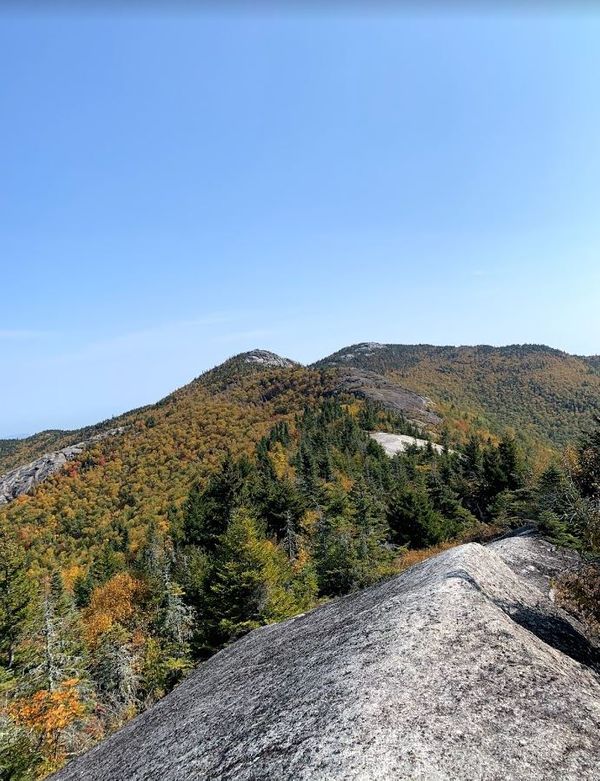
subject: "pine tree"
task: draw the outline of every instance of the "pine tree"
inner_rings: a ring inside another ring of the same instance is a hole
[[[24,552],[17,544],[5,535],[0,540],[0,664],[11,670],[15,662],[15,654],[19,640],[30,617],[34,598],[34,585],[27,572],[26,560]]]
[[[105,543],[100,550],[99,554],[94,559],[86,574],[77,577],[73,585],[73,594],[75,605],[79,608],[86,607],[89,603],[90,597],[95,587],[103,584],[108,581],[111,577],[122,569],[124,564],[123,555],[116,552],[111,543]]]
[[[453,489],[448,475],[444,478],[442,470],[433,469],[427,480],[427,493],[434,509],[445,519],[446,533],[450,536],[457,534],[464,529],[477,524],[477,519],[468,509],[463,506],[457,493]]]
[[[370,492],[364,479],[359,479],[352,488],[349,498],[351,510],[352,523],[355,530],[355,549],[357,585],[361,587],[374,582],[380,577],[391,559],[390,553],[385,546],[388,529],[386,521],[384,505]]]
[[[477,479],[481,477],[483,466],[483,455],[480,441],[478,437],[471,435],[468,440],[463,450],[464,457],[462,463],[463,471],[468,478]]]
[[[233,515],[226,532],[222,535],[215,553],[215,560],[209,587],[208,618],[213,628],[213,639],[220,643],[233,639],[262,624],[287,617],[304,608],[295,599],[292,587],[293,573],[283,551],[260,534],[256,520],[246,508],[239,508]]]
[[[500,442],[498,446],[498,461],[503,474],[504,482],[503,490],[517,490],[523,487],[525,480],[525,469],[523,459],[516,442],[512,437],[506,436]]]
[[[211,477],[205,489],[195,486],[190,493],[184,509],[183,534],[183,543],[190,545],[197,545],[209,551],[214,550],[219,538],[226,530],[230,517],[243,498],[244,490],[249,482],[248,478],[253,470],[251,463],[244,457],[236,461],[228,454],[222,464],[219,472]]]
[[[287,545],[291,547],[290,554],[292,559],[295,546],[294,540],[297,532],[299,522],[305,509],[305,500],[292,481],[286,478],[267,477],[263,475],[252,498],[254,504],[260,517],[265,521],[268,532],[280,540],[287,538]]]
[[[388,509],[388,521],[393,542],[400,545],[408,545],[413,548],[422,548],[439,543],[445,536],[444,522],[442,517],[432,506],[426,491],[421,487],[413,487],[393,493]]]
[[[337,487],[329,491],[324,508],[319,508],[319,518],[316,530],[314,550],[315,567],[320,595],[335,596],[348,593],[357,587],[361,577],[356,549],[355,530],[352,523],[352,511],[347,493]]]

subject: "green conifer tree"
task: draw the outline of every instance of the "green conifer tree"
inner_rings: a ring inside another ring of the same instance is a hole
[[[293,573],[285,554],[278,546],[261,535],[256,520],[248,509],[242,507],[235,511],[226,532],[221,536],[216,550],[209,588],[209,597],[207,601],[207,618],[211,622],[216,642],[221,643],[235,638],[265,623],[282,619],[302,610],[306,606],[298,604],[293,591]]]
[[[0,664],[8,669],[12,669],[15,663],[16,650],[20,639],[30,617],[35,593],[34,583],[27,573],[27,564],[25,554],[22,548],[6,535],[0,537]]]

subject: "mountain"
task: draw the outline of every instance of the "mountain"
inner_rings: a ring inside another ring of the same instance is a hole
[[[182,781],[200,778],[242,781],[277,779],[446,779],[456,781],[515,779],[522,781],[591,781],[598,777],[597,757],[600,751],[600,680],[596,673],[600,659],[573,619],[555,607],[549,596],[550,580],[575,561],[539,539],[525,536],[503,540],[486,547],[474,544],[454,548],[370,589],[333,602],[283,623],[256,630],[207,661],[162,701],[53,777],[55,781]]]
[[[55,551],[62,568],[82,556],[89,561],[115,527],[136,528],[153,520],[162,525],[181,515],[182,506],[193,483],[205,479],[221,462],[227,452],[234,454],[248,453],[277,421],[290,420],[307,405],[314,404],[334,389],[318,371],[306,369],[294,362],[263,350],[255,350],[231,358],[155,404],[132,411],[97,426],[72,432],[61,432],[50,440],[44,435],[27,439],[11,455],[10,464],[14,463],[18,451],[27,455],[27,463],[13,468],[0,482],[12,486],[14,474],[24,473],[25,478],[20,484],[27,488],[36,484],[27,477],[37,471],[40,464],[62,462],[65,451],[70,454],[61,473],[47,469],[42,476],[49,477],[32,495],[24,496],[0,509],[0,520],[16,526],[36,549],[54,548],[53,541],[58,533],[64,543]],[[58,451],[45,452],[48,441],[62,446]],[[110,431],[119,432],[117,436],[105,436]],[[82,442],[82,433],[91,435]]]
[[[317,362],[315,367],[337,367],[344,375],[350,370],[371,371],[414,392],[430,398],[435,403],[435,410],[456,433],[477,430],[498,435],[509,427],[526,440],[539,445],[559,447],[575,439],[593,425],[594,416],[600,414],[600,364],[598,356],[586,357],[575,356],[541,345],[517,345],[494,347],[484,345],[463,347],[445,346],[362,343],[345,348]]]
[[[491,423],[451,405],[423,382],[420,359],[414,358],[415,372],[390,368],[399,364],[398,353],[467,348],[407,348],[367,344],[309,367],[260,349],[232,357],[156,403],[78,432],[50,432],[11,446],[10,471],[0,479],[0,490],[8,501],[0,507],[0,682],[6,707],[0,713],[0,773],[15,778],[43,777],[145,710],[186,679],[194,667],[258,627],[270,625],[392,577],[413,563],[460,544],[486,541],[525,523],[533,523],[557,540],[595,550],[598,535],[593,508],[597,449],[595,440],[570,453],[568,475],[554,466],[536,470],[535,460],[544,442],[542,429],[514,437],[500,425],[504,419],[517,429],[520,418],[506,402],[511,393],[499,395],[494,437]],[[533,371],[535,349],[522,348],[516,355],[490,360],[518,378],[516,385],[529,406],[536,406],[522,377]],[[447,360],[437,378],[448,376],[452,394],[464,388],[449,369],[463,365],[465,396],[476,393],[461,360]],[[594,578],[590,585],[577,583],[576,609],[594,618]],[[503,388],[481,380],[480,409]],[[590,415],[583,412],[570,423],[583,426]],[[479,429],[484,439],[466,439]]]
[[[47,454],[56,452],[83,442],[90,441],[106,432],[125,426],[129,421],[156,404],[148,407],[142,407],[93,425],[74,430],[47,430],[22,439],[0,439],[0,474],[38,459]],[[245,373],[250,373],[257,368],[290,368],[301,365],[296,362],[265,350],[257,349],[232,357],[219,366],[203,375],[203,382],[208,383],[218,377],[237,377]]]

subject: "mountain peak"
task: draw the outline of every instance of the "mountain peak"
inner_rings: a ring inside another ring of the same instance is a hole
[[[238,355],[233,360],[238,360],[247,364],[255,364],[263,366],[267,366],[285,368],[291,368],[299,365],[297,362],[269,351],[258,348]]]
[[[228,384],[241,376],[263,369],[285,369],[299,367],[299,363],[270,351],[256,348],[233,356],[202,375],[197,379],[204,384],[210,384],[214,382]]]

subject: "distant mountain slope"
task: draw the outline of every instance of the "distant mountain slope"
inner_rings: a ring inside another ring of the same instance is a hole
[[[437,427],[442,423],[442,419],[433,409],[430,400],[409,390],[377,373],[352,367],[345,368],[338,372],[338,381],[337,386],[338,392],[351,394],[362,399],[367,399],[394,411],[402,413],[405,417],[426,428]]]
[[[5,439],[0,441],[0,475],[22,465],[35,460],[49,453],[57,451],[91,439],[113,429],[126,425],[131,417],[141,413],[146,408],[139,408],[95,424],[72,430],[46,430],[25,438]]]
[[[74,562],[90,562],[103,545],[125,531],[133,542],[146,531],[149,523],[154,522],[162,528],[178,523],[184,502],[193,483],[204,479],[216,469],[227,452],[237,455],[252,451],[255,445],[279,420],[291,420],[305,408],[334,390],[324,374],[263,351],[251,351],[229,360],[153,405],[135,410],[110,421],[111,427],[125,426],[125,432],[117,437],[100,438],[67,462],[63,470],[38,486],[33,495],[21,497],[0,508],[0,529],[4,523],[19,530],[24,543],[33,548],[34,559],[49,558],[62,569]],[[87,431],[96,432],[107,424],[70,433],[68,444],[80,441],[72,437]],[[36,448],[32,445],[25,452],[34,453]]]
[[[170,395],[156,404],[138,408],[99,423],[73,430],[47,430],[22,439],[0,439],[0,476],[10,471],[53,453],[92,439],[114,429],[119,428],[138,418],[146,411],[165,404],[172,397]],[[264,350],[254,350],[233,357],[213,369],[206,372],[189,385],[200,384],[214,388],[221,382],[226,385],[242,375],[251,373],[260,368],[287,368],[300,366],[300,364]]]
[[[115,436],[124,432],[124,426],[113,429],[109,429],[95,435],[89,439],[62,448],[56,451],[51,451],[32,461],[12,469],[0,476],[0,504],[3,504],[31,491],[38,485],[52,476],[60,472],[69,461],[83,453],[86,448],[109,436]]]
[[[571,561],[542,540],[514,538],[486,548],[473,543],[452,549],[383,583],[277,625],[259,629],[215,655],[159,703],[53,777],[55,781],[177,781],[208,778],[223,781],[338,779],[350,780],[417,779],[453,780],[588,781],[598,778],[597,758],[600,752],[600,681],[593,671],[596,655],[576,625],[548,599],[549,579]]]
[[[15,438],[0,440],[0,474],[20,466],[36,459],[47,453],[59,450],[88,438],[95,432],[99,432],[102,424],[75,430],[49,430],[37,433],[29,437],[20,439]]]
[[[50,430],[39,432],[26,438],[0,439],[0,475],[8,471],[33,461],[51,452],[58,451],[94,437],[106,431],[122,426],[154,405],[135,409],[99,423],[73,430]],[[301,364],[268,351],[256,349],[230,358],[220,365],[202,375],[195,382],[215,385],[221,379],[225,381],[253,372],[256,368],[290,368]]]
[[[597,356],[584,358],[539,345],[516,345],[504,347],[478,346],[466,347],[361,343],[343,349],[317,362],[316,367],[356,368],[375,372],[417,393],[431,397],[438,405],[438,410],[460,431],[479,427],[498,434],[509,426],[529,439],[555,446],[561,446],[577,437],[592,425],[594,416],[600,413],[600,364]]]

